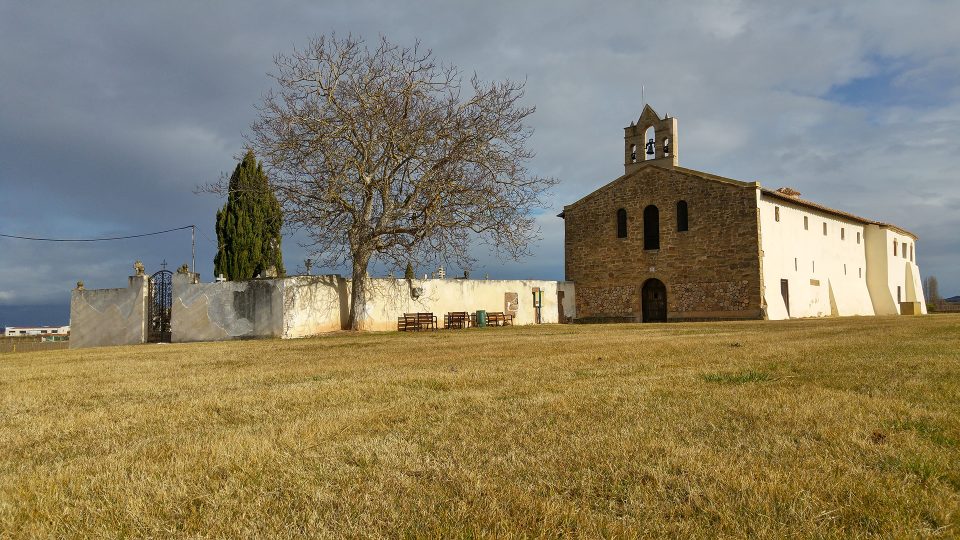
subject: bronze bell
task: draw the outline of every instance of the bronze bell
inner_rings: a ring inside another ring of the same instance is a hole
[[[650,138],[646,144],[646,154],[651,156],[655,155],[655,143],[653,138]]]
[[[670,150],[669,141],[665,139],[663,148],[664,152],[664,155],[668,155],[670,154]]]

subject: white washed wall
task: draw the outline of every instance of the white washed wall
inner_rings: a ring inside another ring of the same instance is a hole
[[[789,317],[810,317],[860,315],[874,315],[874,308],[868,283],[868,266],[865,227],[862,223],[761,194],[759,201],[763,277],[768,319],[788,319],[788,313],[781,294],[781,279],[788,279],[790,307]],[[780,222],[775,221],[776,207],[780,207]],[[804,216],[808,221],[808,229],[804,229]],[[827,234],[823,233],[823,223],[827,223]]]

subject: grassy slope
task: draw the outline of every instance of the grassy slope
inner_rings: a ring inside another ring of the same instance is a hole
[[[178,535],[339,536],[557,535],[560,531],[582,535],[887,536],[960,535],[960,316],[812,321],[638,325],[552,326],[409,334],[345,335],[307,340],[149,346],[0,355],[0,528],[12,536]]]

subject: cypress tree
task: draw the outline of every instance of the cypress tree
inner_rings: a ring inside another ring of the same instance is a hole
[[[408,261],[406,266],[404,275],[405,279],[409,280],[413,280],[415,277],[413,268],[411,262]]]
[[[282,259],[281,240],[282,213],[279,203],[270,188],[268,179],[252,150],[248,150],[230,177],[227,202],[223,208],[217,212],[216,223],[218,250],[214,260],[214,272],[218,277],[221,273],[227,280],[243,280],[262,275],[271,267],[275,268],[278,276],[285,275]]]

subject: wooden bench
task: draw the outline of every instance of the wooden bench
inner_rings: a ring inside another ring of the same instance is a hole
[[[415,314],[413,315],[404,314],[404,315],[398,318],[398,331],[410,331],[419,330],[417,323]]]
[[[418,331],[426,329],[437,329],[437,317],[431,313],[419,312],[421,313],[404,313],[402,317],[398,317],[398,331]]]
[[[487,324],[490,326],[500,326],[513,325],[514,315],[509,313],[499,312],[487,312]]]
[[[448,329],[460,329],[467,328],[470,324],[470,314],[467,312],[449,312],[444,317],[444,327]]]

